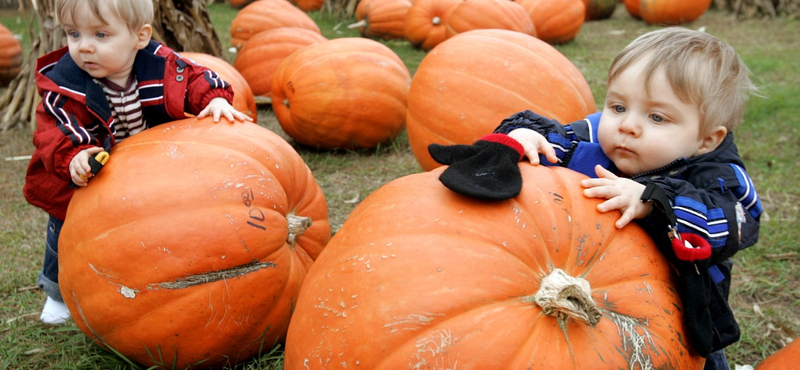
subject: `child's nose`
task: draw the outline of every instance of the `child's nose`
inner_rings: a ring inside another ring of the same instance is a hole
[[[631,135],[638,136],[641,131],[641,127],[638,122],[638,121],[635,117],[628,115],[621,120],[619,127],[620,132]]]
[[[79,51],[82,52],[93,52],[94,48],[92,42],[86,38],[82,38],[79,42]]]

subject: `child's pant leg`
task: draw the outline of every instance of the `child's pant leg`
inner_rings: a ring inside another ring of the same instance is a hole
[[[46,246],[42,271],[40,273],[38,279],[38,286],[51,298],[62,303],[63,301],[58,284],[58,239],[63,225],[62,221],[50,215],[47,226]]]
[[[707,357],[705,365],[703,370],[730,370],[726,357],[721,349],[717,351],[713,352]]]

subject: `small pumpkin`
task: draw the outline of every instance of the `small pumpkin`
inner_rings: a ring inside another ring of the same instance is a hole
[[[464,0],[416,0],[406,15],[404,33],[407,40],[414,46],[426,51],[430,50],[447,38],[446,27],[446,21],[447,15],[452,9]]]
[[[590,21],[601,20],[610,18],[613,14],[616,8],[618,0],[583,0],[586,7],[586,11],[585,20]]]
[[[260,32],[247,41],[237,55],[233,65],[249,84],[255,95],[271,97],[272,77],[283,59],[293,52],[306,46],[326,41],[325,37],[318,33],[304,28],[290,27],[282,27]]]
[[[219,367],[245,360],[284,338],[299,288],[310,266],[331,237],[324,195],[305,163],[287,142],[274,133],[256,124],[215,124],[210,117],[199,120],[192,118],[160,125],[128,138],[112,149],[107,165],[86,186],[75,191],[59,240],[59,278],[61,292],[78,328],[99,345],[109,347],[144,365],[174,368]]]
[[[8,28],[0,24],[0,86],[6,86],[20,73],[23,60],[21,43]]]
[[[291,2],[297,6],[297,7],[305,12],[314,12],[320,10],[324,4],[324,0],[291,0]]]
[[[247,5],[256,0],[228,0],[228,4],[237,9],[240,9]]]
[[[315,32],[321,34],[321,31],[316,23],[304,12],[286,0],[258,0],[249,4],[239,11],[232,21],[230,29],[231,43],[236,49],[240,49],[247,40],[257,33],[267,30],[282,27],[294,27],[305,28]]]
[[[411,78],[408,70],[400,58],[390,49],[378,41],[357,37],[335,39],[305,47],[293,53],[284,59],[273,77],[272,92],[272,107],[281,126],[286,133],[301,144],[322,149],[343,148],[347,149],[370,148],[395,137],[403,127],[406,114],[406,101]]]
[[[309,271],[298,298],[286,340],[284,369],[414,369],[421,368],[462,369],[702,369],[704,358],[693,354],[685,342],[680,299],[676,291],[672,268],[643,230],[633,223],[620,230],[613,225],[619,215],[598,213],[598,200],[584,198],[579,181],[586,177],[568,169],[524,165],[520,165],[524,185],[519,196],[504,202],[486,202],[459,195],[445,188],[438,179],[442,169],[406,176],[379,188],[356,207]]]
[[[705,13],[712,3],[712,0],[699,0],[693,1],[671,0],[641,0],[640,7],[641,18],[648,24],[675,25],[693,22]]]
[[[255,101],[254,94],[245,78],[228,62],[215,56],[203,53],[193,52],[180,52],[181,55],[197,63],[206,67],[219,74],[222,79],[230,84],[234,92],[233,107],[239,111],[251,117],[256,123],[258,118],[257,106]]]
[[[640,7],[642,0],[624,0],[624,4],[626,8],[626,9],[631,16],[637,19],[641,19]]]
[[[401,39],[405,38],[405,17],[412,5],[411,1],[407,0],[363,0],[358,3],[355,14],[357,22],[348,26],[349,29],[357,28],[360,34],[365,37],[384,40]]]
[[[440,166],[428,154],[427,148],[430,143],[451,144],[471,144],[496,127],[504,119],[517,112],[528,109],[565,123],[579,120],[596,111],[595,103],[590,87],[581,73],[567,58],[551,45],[534,37],[518,32],[494,29],[483,29],[460,34],[441,43],[424,57],[414,75],[408,95],[407,131],[412,153],[425,171]]]
[[[770,355],[756,365],[755,370],[792,370],[797,368],[797,363],[800,358],[800,337],[798,337],[781,349]]]
[[[537,35],[532,19],[526,10],[518,3],[507,0],[464,0],[449,13],[446,19],[446,27],[447,39],[461,33],[478,29],[500,29],[514,31],[533,36]]]
[[[536,37],[551,44],[557,44],[569,42],[578,35],[585,20],[585,5],[582,0],[517,0],[528,12],[534,24],[536,31]]]

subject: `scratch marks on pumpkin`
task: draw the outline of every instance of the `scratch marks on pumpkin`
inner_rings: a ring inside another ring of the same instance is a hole
[[[224,270],[214,271],[202,274],[189,276],[172,281],[152,284],[147,285],[147,289],[183,289],[189,287],[245,275],[266,268],[277,267],[273,262],[262,262],[254,261],[254,262]]]
[[[166,143],[167,148],[166,149],[165,154],[170,157],[170,158],[175,159],[179,158],[183,156],[180,152],[179,147],[174,144],[170,143]]]
[[[413,370],[427,369],[446,370],[457,370],[458,360],[458,354],[454,355],[449,352],[450,348],[457,344],[459,340],[453,334],[450,330],[440,330],[430,334],[429,336],[419,339],[415,344],[417,351],[414,356],[416,363],[409,363],[409,368]]]
[[[111,284],[119,287],[118,292],[126,298],[131,299],[135,298],[139,291],[125,286],[117,283],[112,282],[112,280],[116,280],[119,278],[109,272],[102,271],[91,263],[90,262],[89,266],[96,274],[102,277],[106,280]]]
[[[399,330],[407,330],[414,331],[422,329],[422,327],[429,325],[436,317],[443,316],[443,314],[439,314],[424,312],[413,313],[406,316],[402,316],[393,318],[393,322],[384,325],[385,328],[388,328],[390,333],[396,332]]]
[[[632,317],[615,313],[606,310],[606,315],[616,325],[618,334],[622,340],[622,352],[628,355],[629,368],[632,370],[637,368],[643,370],[650,370],[654,369],[649,351],[647,350],[648,344],[651,348],[655,348],[655,344],[646,327],[650,325],[646,320],[642,322]]]

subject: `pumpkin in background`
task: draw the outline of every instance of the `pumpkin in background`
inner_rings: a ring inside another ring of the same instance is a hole
[[[76,190],[59,240],[59,279],[62,294],[77,326],[99,345],[113,348],[125,356],[148,366],[185,368],[202,362],[202,368],[242,362],[284,338],[297,294],[308,269],[331,237],[324,195],[301,157],[279,136],[256,124],[213,123],[212,118],[192,118],[156,126],[123,141],[112,149],[109,161],[87,187]]]
[[[429,156],[427,148],[429,144],[472,144],[482,136],[493,131],[502,120],[522,110],[529,109],[565,124],[581,119],[596,111],[594,99],[588,84],[578,69],[562,54],[551,45],[534,37],[517,32],[502,30],[476,30],[455,36],[438,45],[423,58],[412,80],[408,96],[407,132],[413,154],[425,171],[440,166]]]
[[[404,33],[407,40],[414,46],[426,51],[430,50],[447,38],[446,27],[446,22],[447,14],[464,0],[416,0],[406,14]]]
[[[481,29],[500,29],[514,31],[533,36],[537,35],[532,19],[526,10],[518,3],[508,0],[464,0],[453,9],[446,19],[446,28],[447,38],[472,30]]]
[[[640,9],[640,7],[642,0],[624,0],[624,4],[629,14],[633,17],[639,19],[641,18]]]
[[[640,7],[640,14],[642,19],[648,24],[674,25],[692,22],[702,16],[710,6],[713,0],[698,0],[694,1],[672,0],[641,0]]]
[[[800,337],[798,337],[781,349],[765,358],[763,361],[759,362],[755,368],[755,370],[793,370],[797,368],[798,364],[798,360],[800,360]]]
[[[308,29],[317,33],[321,34],[321,31],[315,22],[304,12],[286,0],[257,0],[246,6],[238,12],[232,21],[230,29],[231,43],[236,49],[240,49],[247,40],[257,33],[267,30],[282,27],[296,27]]]
[[[620,214],[597,212],[598,200],[584,198],[579,181],[586,177],[568,169],[520,164],[524,184],[520,195],[507,201],[487,202],[453,193],[438,182],[442,169],[406,176],[381,187],[358,205],[313,265],[301,289],[287,336],[284,369],[293,370],[345,368],[370,369],[432,368],[451,369],[702,369],[704,358],[693,355],[685,343],[680,298],[676,292],[671,267],[643,230],[633,223],[620,230],[613,225]]]
[[[410,83],[410,74],[403,62],[392,50],[378,41],[357,37],[335,39],[305,47],[285,58],[273,77],[272,94],[272,107],[283,130],[301,144],[322,149],[344,148],[348,149],[371,148],[396,136],[401,130],[405,121],[407,96]]]
[[[291,0],[292,3],[305,12],[312,12],[320,10],[324,4],[324,0]]]
[[[551,44],[565,43],[575,38],[579,33],[585,19],[585,5],[582,0],[515,0],[527,10],[533,22],[536,30],[536,37]]]
[[[601,20],[609,18],[612,16],[617,5],[618,0],[582,0],[584,3],[586,8],[585,19],[587,21]]]
[[[355,15],[357,22],[348,26],[349,29],[357,28],[361,35],[368,38],[388,40],[405,38],[405,17],[412,5],[412,2],[408,0],[361,0],[356,8]]]
[[[254,94],[245,78],[228,62],[215,56],[203,53],[193,52],[187,52],[183,51],[180,55],[210,69],[218,74],[225,81],[231,84],[234,93],[234,97],[232,106],[239,111],[251,117],[254,123],[257,122],[258,114]]]
[[[0,24],[0,86],[6,86],[20,73],[23,60],[21,43],[8,28]]]
[[[246,42],[237,55],[233,65],[249,84],[254,94],[260,96],[271,97],[272,77],[283,59],[295,51],[309,45],[327,41],[325,37],[318,33],[304,28],[290,27],[281,27],[258,33]]]
[[[247,5],[256,0],[228,0],[229,5],[230,5],[235,8],[240,9]]]

